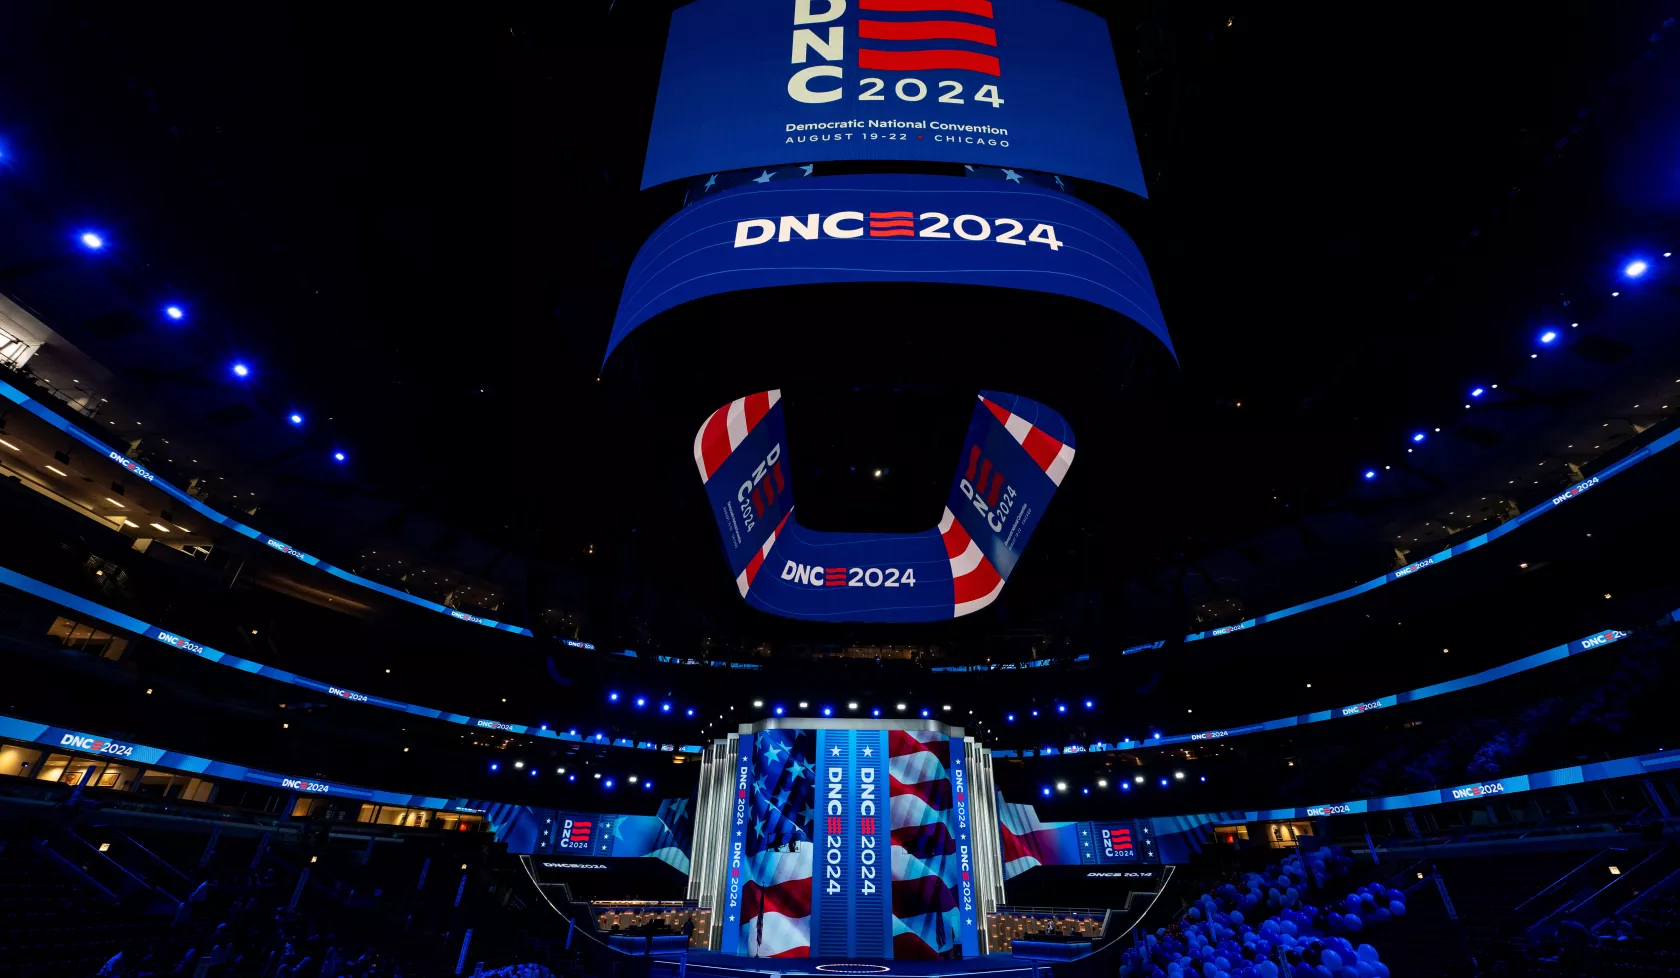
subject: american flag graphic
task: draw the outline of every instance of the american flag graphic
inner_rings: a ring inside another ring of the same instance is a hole
[[[1129,850],[1133,848],[1130,828],[1115,828],[1113,829],[1104,829],[1105,847],[1112,850]]]
[[[1076,865],[1080,863],[1078,828],[1075,822],[1042,822],[1031,804],[1005,803],[999,793],[998,808],[1004,876],[1006,881],[1032,868],[1042,865]]]
[[[816,740],[811,730],[769,730],[755,735],[753,744],[755,780],[751,783],[744,849],[746,881],[742,888],[739,948],[754,957],[804,958],[810,956],[813,852],[812,837],[815,815],[815,770],[810,757]],[[790,851],[795,842],[799,851]]]
[[[591,840],[593,824],[591,821],[579,820],[567,820],[565,842],[575,844],[589,844]]]
[[[995,77],[1000,76],[996,31],[992,25],[993,9],[990,0],[860,0],[859,7],[864,16],[858,21],[858,35],[862,42],[858,50],[858,64],[862,69],[880,71],[922,71],[946,69],[974,71]]]
[[[889,731],[890,818],[892,867],[893,958],[934,960],[955,945],[961,932],[957,889],[961,875],[956,842],[952,835],[953,791],[950,775],[950,742],[946,735],[930,731]]]

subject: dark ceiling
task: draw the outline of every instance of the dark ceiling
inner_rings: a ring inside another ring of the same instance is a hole
[[[307,3],[276,9],[35,4],[15,10],[0,42],[0,178],[63,229],[99,225],[117,244],[106,270],[144,310],[157,296],[185,297],[189,323],[56,319],[57,295],[23,296],[54,327],[189,423],[244,403],[221,440],[278,483],[274,512],[344,481],[320,460],[330,446],[350,450],[357,489],[411,505],[536,564],[589,572],[597,632],[643,638],[660,621],[786,634],[735,604],[686,454],[694,425],[628,370],[596,379],[618,289],[639,241],[682,202],[680,186],[637,191],[669,3],[592,0],[436,9]],[[1306,514],[1344,505],[1361,469],[1400,451],[1406,431],[1456,405],[1467,379],[1505,369],[1526,354],[1549,303],[1608,280],[1624,253],[1672,225],[1680,195],[1672,164],[1674,58],[1663,58],[1664,5],[1571,3],[1536,16],[1474,5],[1269,9],[1189,3],[1088,2],[1109,18],[1151,194],[1147,203],[1091,186],[1083,191],[1123,221],[1149,257],[1182,371],[1125,406],[1125,440],[1060,502],[1012,599],[1017,621],[1066,615],[1066,596],[1190,560]],[[917,455],[981,385],[873,385],[851,392],[821,374],[822,346],[805,341],[783,385],[810,404],[846,405],[857,426],[811,421],[813,492],[837,526],[899,520],[935,474]],[[224,371],[235,356],[255,366],[253,382],[233,390]],[[313,419],[303,443],[278,418],[296,407]],[[345,564],[357,542],[302,541]],[[705,352],[678,344],[666,356],[704,366]],[[903,474],[902,480],[858,478],[854,466]]]

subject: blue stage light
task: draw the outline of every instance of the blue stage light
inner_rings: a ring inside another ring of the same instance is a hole
[[[492,762],[489,767],[492,772],[499,771],[499,763]]]
[[[165,315],[172,320],[178,321],[184,319],[184,311],[179,305],[171,305],[164,309]]]
[[[288,416],[288,420],[293,426],[303,425],[305,418],[299,413],[293,412]]]
[[[924,708],[921,712],[921,716],[924,718],[928,718],[930,714],[929,710]]]
[[[1376,478],[1376,474],[1375,470],[1367,470],[1364,474],[1364,478],[1367,480],[1373,480]]]
[[[685,711],[687,716],[692,717],[695,715],[695,708],[689,708]]]
[[[1469,395],[1473,398],[1478,398],[1485,393],[1485,389],[1479,386],[1472,389]]]
[[[778,705],[774,709],[775,715],[780,716],[784,714],[784,708]]]
[[[874,708],[872,711],[872,717],[878,717],[882,714],[880,708]]]
[[[1635,279],[1644,275],[1650,266],[1646,261],[1636,259],[1625,266],[1623,270],[1623,274],[1630,279]]]
[[[1129,791],[1131,787],[1130,782],[1121,781],[1120,786],[1121,790],[1125,791]]]
[[[1421,432],[1417,432],[1412,435],[1411,440],[1415,443],[1420,443],[1424,441],[1426,437],[1425,433]]]
[[[1015,715],[1012,713],[1006,715],[1006,722],[1011,722],[1011,723],[1015,721]]]
[[[604,780],[603,784],[604,788],[611,790],[614,786],[614,780],[609,778],[609,779]]]
[[[635,701],[635,706],[639,708],[645,706],[646,701],[644,697],[638,697]]]
[[[333,455],[334,460],[339,463],[343,463],[347,461],[347,456],[345,452],[341,451],[335,451]]]
[[[534,768],[530,771],[530,775],[533,777],[537,776],[538,770]]]
[[[826,717],[832,716],[832,708],[826,706],[822,708],[822,715]]]
[[[1048,786],[1044,786],[1041,790],[1042,796],[1046,797],[1050,797],[1052,793],[1052,789]]]
[[[1158,732],[1154,732],[1151,736],[1155,739],[1159,739],[1162,735]]]
[[[104,246],[104,242],[102,236],[92,231],[87,231],[79,234],[79,241],[86,248],[90,250],[101,250]]]
[[[609,701],[613,702],[617,702],[619,698],[619,694],[615,691],[609,693]]]
[[[1162,787],[1168,787],[1169,782],[1165,777],[1159,780]]]
[[[653,782],[649,781],[643,781],[643,790],[651,790],[653,786]]]
[[[662,712],[669,712],[671,708],[670,703],[662,703],[660,707]]]
[[[250,368],[242,362],[236,362],[231,366],[231,370],[234,375],[241,378],[247,378],[250,374]]]
[[[1556,339],[1558,334],[1552,330],[1545,330],[1539,337],[1539,341],[1543,344],[1550,344]]]
[[[1208,780],[1206,776],[1200,776],[1200,781],[1204,783]]]
[[[567,776],[569,782],[575,782],[577,777],[576,774],[571,774]]]

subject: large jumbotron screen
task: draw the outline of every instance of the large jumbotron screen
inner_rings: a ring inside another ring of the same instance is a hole
[[[724,905],[722,951],[756,957],[879,957],[926,959],[979,953],[964,741],[930,730],[772,729],[741,736]]]
[[[943,512],[934,526],[918,533],[844,533],[813,530],[801,525],[796,514],[780,391],[769,391],[741,398],[716,410],[695,435],[694,453],[738,592],[752,607],[786,617],[811,620],[900,622],[945,620],[982,610],[997,598],[1073,461],[1075,450],[1071,428],[1057,412],[1021,396],[986,391],[978,395]]]

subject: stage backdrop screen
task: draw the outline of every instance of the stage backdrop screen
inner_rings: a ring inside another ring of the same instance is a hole
[[[1051,409],[1021,396],[985,391],[979,393],[938,525],[917,533],[842,533],[807,529],[797,520],[780,391],[769,391],[741,398],[714,411],[695,436],[694,455],[739,594],[753,607],[787,618],[833,621],[937,621],[974,613],[996,600],[1076,456],[1073,435],[1065,420]]]
[[[970,956],[978,953],[964,742],[934,731],[775,729],[741,737],[740,748],[747,786],[735,831],[742,834],[740,866],[729,869],[722,950],[755,957],[891,958],[933,960],[952,953]]]
[[[643,177],[643,187],[714,171],[828,160],[930,160],[1031,169],[1086,178],[1145,195],[1145,185],[1106,22],[1096,15],[1056,0],[695,0],[672,15]]]
[[[632,262],[617,310],[605,358],[640,324],[685,302],[733,291],[794,285],[869,282],[910,282],[999,287],[1061,295],[1110,309],[1138,324],[1172,350],[1162,311],[1141,251],[1120,226],[1092,205],[1054,189],[949,176],[874,174],[811,178],[740,186],[708,197],[673,216],[648,239]]]

